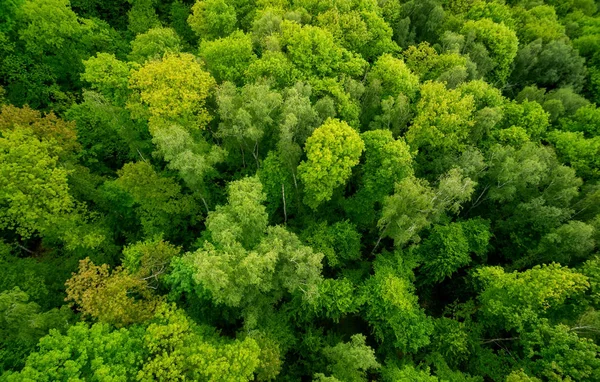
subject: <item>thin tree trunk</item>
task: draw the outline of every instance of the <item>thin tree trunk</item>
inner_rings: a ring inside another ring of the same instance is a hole
[[[282,197],[283,201],[284,219],[284,223],[287,223],[287,212],[286,207],[285,190],[283,182],[282,184]]]
[[[246,167],[245,160],[244,150],[242,145],[240,143],[240,148],[242,156],[243,167],[245,168]]]
[[[27,248],[19,244],[16,244],[18,247],[27,252],[31,254],[35,254],[35,252],[30,250]]]

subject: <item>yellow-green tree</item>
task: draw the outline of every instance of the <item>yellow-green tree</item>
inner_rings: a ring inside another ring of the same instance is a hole
[[[205,107],[206,100],[214,84],[214,79],[207,72],[203,70],[202,66],[192,54],[186,53],[169,53],[164,55],[162,60],[148,62],[130,75],[129,86],[135,93],[135,97],[127,104],[133,112],[141,112],[141,116],[179,121],[191,125],[191,128],[203,128],[210,119],[208,112]]]
[[[153,316],[154,312],[161,303],[161,299],[153,294],[146,281],[131,274],[125,269],[118,267],[111,272],[107,264],[97,266],[87,258],[80,261],[78,273],[74,274],[66,283],[67,301],[71,301],[83,314],[99,321],[121,327],[135,323],[139,323],[149,319]]]
[[[69,171],[58,165],[57,146],[45,140],[39,140],[29,128],[20,128],[13,130],[3,130],[0,139],[0,228],[14,230],[20,235],[27,238],[36,232],[42,232],[58,224],[64,216],[74,210],[75,203],[69,192],[68,177]]]

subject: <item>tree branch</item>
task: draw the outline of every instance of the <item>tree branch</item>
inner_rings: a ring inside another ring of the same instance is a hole
[[[508,338],[500,338],[483,340],[479,343],[481,344],[494,343],[502,341],[512,341],[520,339],[520,337],[512,337]]]
[[[16,245],[23,250],[31,254],[35,254],[35,252],[30,250],[27,248],[17,243]]]

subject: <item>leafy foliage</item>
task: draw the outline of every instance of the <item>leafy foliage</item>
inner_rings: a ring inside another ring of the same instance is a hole
[[[0,8],[0,381],[427,381],[583,382],[600,380],[600,256],[600,9],[596,0],[192,0],[2,0]]]
[[[62,218],[74,209],[74,201],[69,193],[68,176],[69,171],[58,166],[58,158],[55,150],[61,150],[57,145],[45,140],[40,141],[29,128],[2,131],[2,136],[0,140],[0,183],[1,187],[0,200],[0,228],[14,230],[24,237],[29,237],[36,231],[43,231],[54,225],[59,224]]]
[[[300,164],[298,168],[300,179],[304,182],[306,189],[305,202],[313,209],[317,208],[322,202],[330,200],[336,187],[342,186],[350,176],[352,167],[358,164],[360,156],[364,148],[364,144],[357,132],[344,122],[329,119],[313,133],[307,140],[306,145],[307,161]]]
[[[79,307],[84,315],[88,315],[100,321],[112,324],[119,327],[150,319],[160,300],[155,298],[147,287],[145,280],[130,275],[128,271],[118,267],[111,274],[108,265],[96,266],[87,258],[80,261],[79,272],[66,282],[67,292],[67,300],[72,301]],[[136,299],[131,295],[137,295]]]
[[[132,73],[129,82],[129,87],[133,90],[139,92],[139,102],[147,107],[149,115],[155,117],[171,119],[183,118],[187,120],[195,116],[198,120],[198,127],[202,127],[204,123],[208,118],[204,105],[214,81],[208,73],[204,71],[193,55],[185,53],[179,54],[166,54],[162,60],[149,62],[138,70]],[[138,103],[130,103],[131,107],[134,111]]]

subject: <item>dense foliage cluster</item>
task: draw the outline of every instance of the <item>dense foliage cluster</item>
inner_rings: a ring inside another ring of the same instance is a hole
[[[0,381],[200,381],[483,382],[600,381],[600,107],[600,1],[591,0],[0,0]]]

